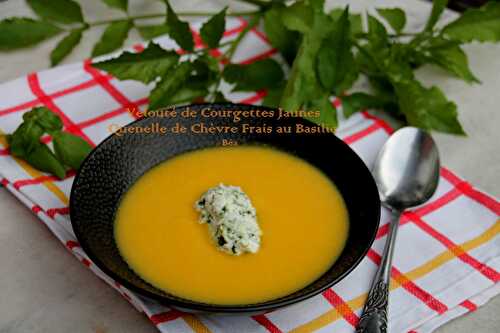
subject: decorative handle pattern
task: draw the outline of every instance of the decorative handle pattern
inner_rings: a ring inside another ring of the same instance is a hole
[[[373,287],[370,292],[361,317],[356,329],[356,333],[387,333],[387,318],[388,296],[388,284],[381,280],[380,279]]]
[[[390,278],[394,248],[401,212],[397,210],[391,210],[392,220],[389,226],[389,231],[380,264],[369,293],[367,301],[363,310],[363,313],[356,329],[356,333],[387,333],[387,316]]]

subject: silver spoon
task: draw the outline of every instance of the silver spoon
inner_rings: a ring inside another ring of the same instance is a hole
[[[394,247],[400,217],[404,210],[424,203],[433,195],[438,185],[440,164],[438,151],[432,137],[422,130],[412,127],[405,127],[394,133],[383,146],[376,159],[373,171],[373,175],[377,184],[382,204],[391,211],[391,219],[387,238],[380,265],[374,279],[361,317],[356,329],[356,333],[387,333],[387,312],[390,277]]]

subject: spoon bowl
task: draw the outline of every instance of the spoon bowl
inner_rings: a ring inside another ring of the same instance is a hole
[[[382,203],[387,206],[394,209],[403,209],[419,205],[427,201],[433,194],[437,187],[439,179],[439,154],[435,144],[432,138],[428,133],[413,127],[405,127],[393,134],[383,147],[377,157],[373,171],[373,175],[378,187]]]

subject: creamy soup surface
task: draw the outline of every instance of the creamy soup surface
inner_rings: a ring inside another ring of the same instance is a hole
[[[340,194],[326,176],[317,169],[301,159],[274,149],[256,146],[210,148],[180,155],[163,163],[149,171],[138,180],[125,195],[119,207],[115,222],[115,238],[122,257],[137,274],[156,287],[183,298],[212,304],[231,305],[256,303],[287,295],[302,288],[323,274],[339,256],[346,242],[349,227],[347,210]],[[194,204],[206,190],[219,184],[239,186],[248,195],[256,210],[259,225],[262,230],[261,246],[258,252],[233,256],[218,250],[210,236],[206,224],[198,224],[199,214],[194,208]]]

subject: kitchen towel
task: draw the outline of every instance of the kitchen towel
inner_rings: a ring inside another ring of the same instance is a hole
[[[404,214],[396,246],[390,293],[389,325],[391,332],[430,332],[449,320],[475,309],[500,292],[500,204],[497,199],[482,192],[443,166],[437,192],[429,202]],[[228,332],[353,332],[360,315],[372,278],[377,268],[388,230],[388,212],[382,208],[381,225],[372,248],[358,267],[339,283],[321,294],[293,306],[254,316],[233,316],[193,315],[159,305],[128,290],[99,270],[81,249],[73,233],[69,218],[68,199],[74,175],[71,171],[63,181],[42,173],[10,155],[4,137],[0,135],[0,182],[39,217],[55,235],[79,260],[147,316],[161,332]],[[135,81],[120,81],[92,67],[90,60],[34,73],[0,85],[0,132],[11,133],[21,122],[23,113],[36,106],[45,105],[60,116],[67,131],[79,135],[96,145],[110,134],[110,127],[122,126],[135,119],[136,110],[146,110],[148,93],[151,88]],[[347,119],[342,119],[336,134],[352,147],[370,168],[377,152],[393,131],[386,123],[367,112],[361,112]],[[269,57],[282,61],[261,31],[252,29],[234,55],[233,62],[248,63]],[[251,93],[232,93],[228,84],[222,84],[226,95],[233,102],[259,104],[266,94],[265,90]],[[232,39],[248,24],[244,19],[228,19],[222,43]],[[175,43],[166,37],[160,37],[155,41],[166,48],[176,47]],[[203,47],[197,32],[199,24],[192,25],[197,47]],[[341,110],[341,101],[332,97],[332,102]],[[219,56],[222,50],[212,50],[212,55]],[[144,47],[138,44],[134,49],[139,53]]]

